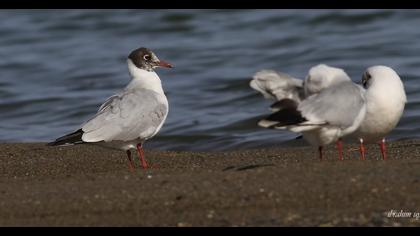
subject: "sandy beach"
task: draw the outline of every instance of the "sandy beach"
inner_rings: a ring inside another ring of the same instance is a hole
[[[317,160],[316,149],[308,147],[277,148],[207,153],[160,151],[146,149],[146,158],[154,168],[145,170],[141,169],[137,158],[135,174],[129,171],[124,152],[86,145],[63,147],[48,147],[43,143],[0,144],[0,210],[0,226],[393,226],[420,225],[420,141],[399,141],[388,144],[389,159],[385,161],[380,159],[379,147],[370,144],[367,149],[367,161],[361,161],[356,146],[345,146],[345,161],[339,161],[334,146],[327,147],[324,161]],[[396,214],[402,211],[407,214]]]

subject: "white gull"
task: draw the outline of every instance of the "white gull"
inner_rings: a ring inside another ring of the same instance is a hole
[[[105,101],[94,116],[83,124],[81,128],[69,134],[63,136],[48,144],[49,146],[80,144],[92,144],[119,149],[126,151],[129,162],[129,166],[130,170],[134,171],[134,164],[131,157],[131,149],[137,149],[138,154],[144,169],[148,167],[147,163],[144,157],[143,143],[157,134],[164,123],[168,113],[168,102],[163,90],[160,78],[153,70],[157,67],[165,67],[172,68],[170,64],[158,59],[158,57],[150,50],[146,48],[138,48],[130,53],[127,60],[129,72],[132,78],[129,84],[120,92],[112,96]]]

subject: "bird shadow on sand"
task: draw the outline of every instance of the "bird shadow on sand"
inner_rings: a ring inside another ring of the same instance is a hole
[[[263,167],[270,166],[274,166],[276,165],[269,163],[271,164],[256,164],[241,166],[236,167],[234,166],[229,166],[223,169],[222,171],[230,171],[228,170],[235,171],[241,171],[253,169]]]

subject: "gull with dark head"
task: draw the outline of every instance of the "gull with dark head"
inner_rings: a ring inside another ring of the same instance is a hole
[[[126,151],[129,163],[130,170],[134,171],[134,165],[131,155],[131,149],[136,149],[143,167],[147,169],[148,165],[144,156],[143,143],[157,134],[161,128],[165,121],[168,113],[168,101],[163,90],[161,80],[154,70],[155,68],[160,67],[173,68],[170,64],[161,60],[149,49],[143,47],[135,50],[130,53],[127,60],[129,72],[132,79],[126,87],[120,92],[108,98],[102,105],[94,116],[83,124],[78,130],[69,134],[63,136],[48,144],[49,146],[83,144],[93,144]]]

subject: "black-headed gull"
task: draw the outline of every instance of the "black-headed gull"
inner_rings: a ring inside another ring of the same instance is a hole
[[[365,94],[367,103],[366,116],[358,129],[350,136],[354,138],[357,138],[360,143],[360,150],[362,159],[365,159],[365,152],[364,143],[379,142],[381,152],[383,159],[387,159],[385,145],[385,136],[396,127],[403,113],[407,100],[403,84],[401,79],[393,69],[387,66],[377,65],[368,68],[363,75],[361,83],[366,90]]]
[[[365,107],[363,89],[359,86],[351,82],[350,78],[342,69],[329,66],[324,64],[320,64],[311,68],[308,74],[304,81],[292,77],[286,74],[267,70],[260,71],[255,74],[250,84],[251,87],[260,92],[267,98],[275,99],[277,101],[271,107],[274,113],[265,119],[258,122],[258,125],[267,128],[287,129],[294,132],[301,132],[306,140],[311,144],[318,147],[320,158],[322,160],[322,152],[323,146],[336,141],[340,159],[343,160],[342,151],[342,143],[341,138],[357,129],[365,113]],[[346,108],[352,110],[352,115],[348,116]],[[341,104],[334,103],[334,100],[340,101]],[[337,112],[342,114],[335,114]]]
[[[132,78],[130,82],[124,90],[112,96],[105,101],[94,116],[82,125],[81,128],[74,132],[61,137],[48,144],[52,146],[61,145],[82,144],[89,143],[107,147],[120,149],[126,151],[129,163],[130,170],[134,170],[134,164],[131,157],[131,149],[137,149],[138,154],[144,169],[148,167],[142,147],[144,142],[156,135],[164,123],[168,113],[168,102],[163,90],[160,78],[153,70],[158,67],[162,67],[173,68],[170,64],[161,60],[150,50],[146,48],[138,48],[130,53],[127,60],[129,72]]]

